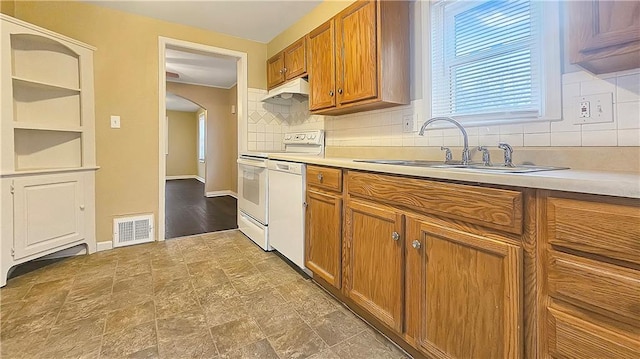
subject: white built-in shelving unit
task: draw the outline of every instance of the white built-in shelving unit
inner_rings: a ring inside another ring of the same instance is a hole
[[[95,172],[97,168],[95,158],[93,74],[93,47],[75,40],[0,13],[0,200],[0,287],[6,283],[7,272],[15,265],[83,244],[89,254],[95,251]]]

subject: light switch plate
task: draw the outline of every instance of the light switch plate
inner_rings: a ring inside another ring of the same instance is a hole
[[[111,116],[110,117],[110,122],[111,128],[120,128],[120,116],[117,116],[113,115]]]
[[[604,93],[602,94],[587,95],[574,97],[572,106],[575,108],[575,115],[574,124],[580,125],[583,124],[602,123],[613,122],[613,93]]]

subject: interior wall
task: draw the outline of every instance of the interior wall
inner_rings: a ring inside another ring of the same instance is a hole
[[[199,158],[197,162],[197,175],[200,179],[205,180],[206,175],[205,170],[206,172],[206,155],[204,162],[199,161]],[[205,118],[205,132],[206,130],[206,122],[207,117],[206,110],[202,108],[200,108],[196,113],[196,118],[199,119],[200,114],[204,114]],[[200,134],[200,130],[198,125],[198,132],[197,134],[199,139]],[[205,145],[205,152],[206,150],[206,143]],[[206,135],[205,137],[205,142],[206,140]]]
[[[294,24],[278,35],[267,44],[267,58],[271,57],[292,43],[308,33],[356,1],[352,0],[336,0],[334,1],[324,1]]]
[[[10,16],[14,16],[15,1],[11,0],[0,0],[0,13],[2,13]]]
[[[235,106],[236,111],[230,112],[232,111],[228,111],[228,122],[231,128],[231,132],[236,135],[231,136],[231,152],[229,156],[232,157],[232,161],[231,166],[232,166],[229,170],[231,174],[231,191],[237,194],[238,172],[235,160],[238,156],[237,150],[238,146],[237,144],[238,138],[237,134],[238,132],[238,122],[237,109],[238,105],[237,102],[238,94],[237,85],[229,89],[229,96],[228,109],[231,109],[231,106]]]
[[[158,216],[159,131],[158,94],[158,37],[163,36],[248,53],[248,86],[266,89],[266,44],[251,41],[200,29],[130,14],[78,1],[16,1],[14,13],[15,17],[95,46],[97,50],[94,55],[96,139],[97,164],[101,167],[96,174],[96,222],[98,242],[112,241],[112,221],[114,217],[142,213],[152,213]],[[121,129],[111,129],[109,125],[109,115],[121,115]],[[216,188],[231,188],[230,179],[214,181],[210,184]]]
[[[190,176],[197,175],[197,171],[198,119],[196,112],[173,111],[167,111],[168,123],[168,153],[166,157],[166,176]]]
[[[224,191],[231,191],[234,187],[232,172],[237,172],[236,166],[237,150],[237,122],[229,120],[230,107],[229,98],[231,90],[216,88],[167,82],[166,90],[196,103],[207,111],[206,135],[207,139],[205,156],[206,160],[205,189],[206,193]]]

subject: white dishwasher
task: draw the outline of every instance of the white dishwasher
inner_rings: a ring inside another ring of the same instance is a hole
[[[305,199],[305,164],[274,160],[269,159],[267,164],[269,180],[268,184],[269,230],[269,242],[272,247],[302,269],[305,269],[304,263],[305,239],[305,209],[304,205]]]

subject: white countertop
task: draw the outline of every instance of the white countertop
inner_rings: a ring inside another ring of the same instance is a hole
[[[368,171],[428,178],[462,181],[476,183],[506,185],[511,186],[554,190],[634,198],[640,198],[640,173],[625,172],[588,171],[582,170],[559,170],[528,173],[490,173],[470,170],[417,167],[356,162],[347,158],[329,158],[289,156],[285,154],[270,154],[268,158],[279,160]]]

